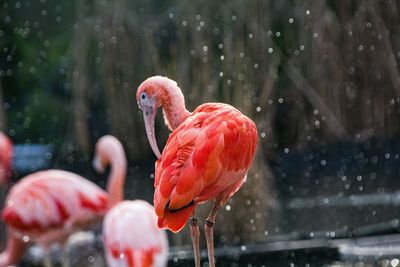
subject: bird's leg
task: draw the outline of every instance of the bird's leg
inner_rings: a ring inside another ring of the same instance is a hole
[[[43,265],[46,267],[53,267],[52,260],[50,254],[51,253],[46,253],[46,255],[44,257],[43,261]]]
[[[64,249],[62,252],[62,267],[67,267],[71,266],[69,264],[69,260],[68,256],[69,254],[67,249]]]
[[[193,213],[192,217],[190,220],[190,227],[191,235],[193,246],[195,261],[195,267],[200,267],[200,250],[199,246],[200,232],[198,225],[198,220],[199,219],[195,218],[195,213]]]
[[[216,215],[218,210],[221,205],[221,201],[215,200],[211,211],[205,223],[205,231],[207,246],[209,263],[209,267],[215,267],[214,249],[213,228],[213,227],[215,223]]]

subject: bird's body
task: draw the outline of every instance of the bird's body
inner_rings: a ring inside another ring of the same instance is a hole
[[[11,176],[12,172],[12,165],[13,149],[13,145],[11,140],[4,133],[0,132],[0,186],[3,186],[7,184]]]
[[[244,181],[253,158],[257,141],[257,133],[254,123],[230,105],[218,103],[208,103],[200,106],[183,122],[176,128],[170,136],[160,158],[157,162],[155,174],[155,186],[154,203],[160,227],[165,227],[175,232],[179,231],[186,223],[196,205],[217,197],[224,202],[240,188]]]
[[[112,168],[107,187],[107,192],[95,184],[76,174],[60,170],[51,170],[36,172],[25,177],[13,186],[7,196],[2,216],[7,228],[8,237],[6,249],[0,255],[0,267],[8,266],[19,261],[23,255],[26,243],[35,242],[46,250],[56,243],[62,244],[72,233],[78,230],[87,228],[91,224],[102,218],[107,211],[111,208],[120,197],[122,188],[118,185],[122,184],[125,177],[121,175],[126,167],[124,155],[120,153],[119,143],[113,136],[104,136],[97,142],[96,161],[112,161]],[[113,147],[109,152],[108,147]]]
[[[63,243],[70,234],[80,229],[84,229],[93,222],[101,218],[106,212],[108,207],[107,202],[108,196],[106,192],[99,187],[80,176],[70,172],[58,170],[47,170],[28,175],[12,187],[6,199],[5,205],[2,215],[4,221],[7,227],[8,237],[8,244],[17,243],[21,248],[16,258],[10,257],[10,250],[14,251],[15,247],[7,247],[6,251],[0,255],[0,266],[6,266],[20,259],[23,253],[23,243],[34,242],[46,250],[54,243]]]
[[[59,170],[49,170],[35,173],[27,176],[14,186],[6,198],[5,207],[3,211],[3,219],[13,233],[19,237],[38,242],[45,246],[50,245],[57,241],[61,241],[71,233],[91,222],[95,219],[104,215],[107,210],[107,193],[99,187],[80,176],[70,172]]]
[[[157,220],[153,207],[147,202],[140,200],[124,201],[119,203],[110,210],[105,217],[103,225],[103,238],[104,246],[107,262],[109,267],[161,267],[166,266],[167,262],[168,245],[167,238],[165,231],[157,228],[156,224]]]
[[[186,109],[183,95],[180,89],[174,81],[165,77],[155,76],[147,79],[139,86],[136,96],[138,104],[143,113],[146,131],[151,147],[158,158],[155,170],[155,183],[154,204],[159,226],[177,232],[181,230],[195,210],[196,205],[212,199],[214,200],[214,205],[205,226],[210,265],[214,267],[213,228],[218,208],[241,187],[253,160],[258,139],[257,129],[253,121],[244,115],[237,109],[227,104],[217,103],[208,103],[201,105],[191,113]],[[166,124],[172,132],[162,153],[159,152],[154,131],[154,118],[159,107],[162,108]],[[193,218],[191,228],[195,256],[196,266],[200,266],[199,239],[200,234],[197,224],[197,219]]]

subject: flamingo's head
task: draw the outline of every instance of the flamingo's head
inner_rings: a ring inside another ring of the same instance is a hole
[[[104,173],[105,169],[118,159],[125,159],[125,153],[123,149],[122,145],[116,137],[109,135],[105,135],[98,140],[96,144],[95,150],[95,154],[94,158],[92,162],[93,168],[99,173]]]
[[[172,80],[165,77],[158,76],[154,76],[149,78],[142,83],[137,90],[136,99],[139,107],[143,113],[146,132],[150,145],[157,158],[161,158],[161,154],[158,147],[155,136],[154,126],[156,113],[158,108],[162,106],[165,102],[169,100],[169,97],[167,93],[167,88],[173,83],[176,87],[176,83]]]

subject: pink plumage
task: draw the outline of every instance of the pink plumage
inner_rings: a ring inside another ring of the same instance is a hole
[[[45,249],[47,249],[54,243],[58,242],[62,243],[70,234],[80,229],[87,227],[93,221],[102,217],[107,210],[108,206],[107,200],[108,196],[101,188],[78,175],[69,172],[58,170],[50,170],[48,171],[43,171],[29,175],[23,179],[12,188],[6,199],[5,207],[2,213],[3,220],[7,226],[8,233],[7,250],[0,255],[0,266],[7,266],[18,261],[23,254],[24,250],[24,243],[31,241],[35,242]]]
[[[0,255],[0,267],[8,266],[17,263],[23,255],[26,243],[35,242],[46,250],[54,243],[63,243],[69,235],[78,230],[87,228],[92,223],[102,218],[107,211],[116,203],[121,201],[123,183],[126,171],[126,159],[122,146],[116,138],[111,136],[103,136],[96,144],[95,166],[100,165],[104,166],[111,165],[111,171],[106,192],[95,184],[76,174],[60,170],[50,170],[38,172],[27,176],[12,187],[6,199],[5,207],[2,213],[3,219],[7,227],[8,236],[6,249]]]
[[[6,199],[5,207],[3,211],[3,218],[6,224],[13,228],[18,234],[34,236],[43,232],[52,232],[47,229],[54,229],[70,227],[72,228],[77,220],[91,219],[90,217],[98,215],[103,215],[107,209],[107,194],[101,188],[78,175],[66,171],[58,170],[49,170],[35,173],[27,176],[12,188]]]
[[[149,266],[159,267],[166,266],[167,262],[168,245],[167,238],[165,231],[158,228],[156,224],[157,220],[153,207],[147,202],[140,200],[123,201],[112,208],[107,214],[104,220],[103,229],[104,246],[107,262],[109,267],[151,267]]]
[[[13,145],[11,140],[4,133],[0,132],[0,185],[4,186],[8,183],[10,178],[12,174],[12,165],[13,149]]]

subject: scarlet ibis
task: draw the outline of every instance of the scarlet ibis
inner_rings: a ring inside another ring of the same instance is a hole
[[[194,249],[196,267],[200,266],[199,237],[198,219],[194,216],[196,205],[214,199],[213,207],[205,223],[205,230],[209,261],[209,266],[215,266],[213,236],[213,227],[218,209],[242,186],[253,160],[258,139],[257,129],[253,121],[244,115],[237,109],[227,104],[219,103],[205,103],[196,108],[193,112],[189,112],[186,108],[183,94],[176,82],[166,77],[155,76],[147,79],[138,88],[136,96],[139,108],[143,111],[146,132],[151,147],[158,158],[155,168],[155,183],[154,204],[156,213],[158,217],[158,226],[176,232],[182,229],[191,215],[191,233]],[[168,139],[162,155],[159,151],[155,137],[154,122],[157,110],[162,107],[165,123],[172,132]]]

